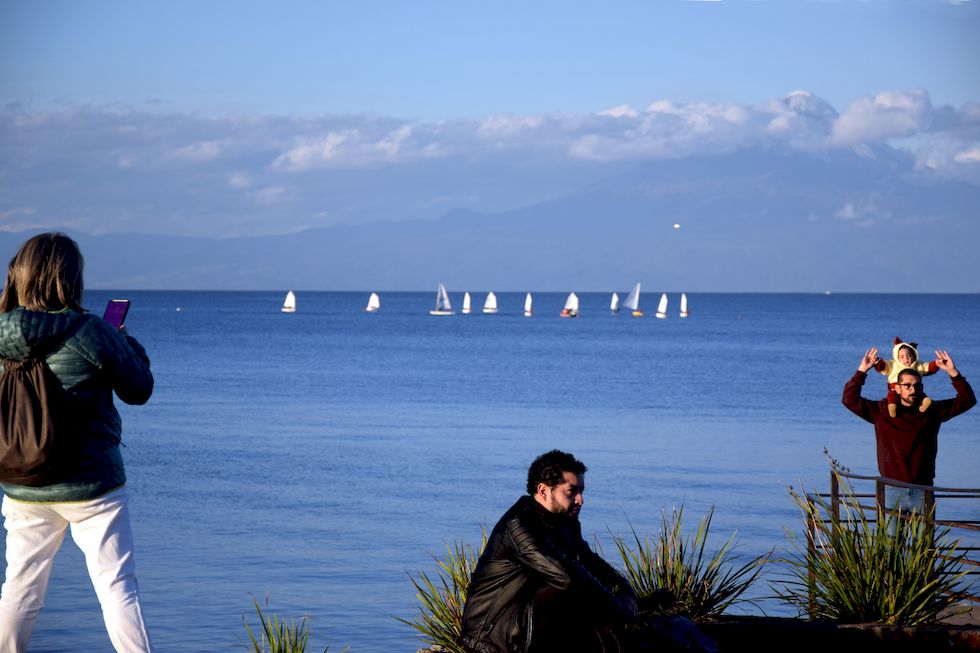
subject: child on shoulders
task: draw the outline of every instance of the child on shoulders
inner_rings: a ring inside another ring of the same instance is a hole
[[[895,388],[900,373],[906,369],[914,369],[924,377],[936,373],[939,368],[935,361],[926,363],[918,360],[917,343],[911,342],[905,342],[896,336],[894,343],[892,360],[879,359],[874,368],[887,377],[889,391],[886,397],[889,415],[894,418],[897,413],[897,406],[899,398]],[[924,412],[933,401],[924,394],[919,407],[920,412]]]

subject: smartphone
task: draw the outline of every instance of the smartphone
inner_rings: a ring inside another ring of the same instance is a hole
[[[123,325],[130,306],[130,301],[125,299],[114,299],[109,301],[104,312],[103,319],[118,329]]]

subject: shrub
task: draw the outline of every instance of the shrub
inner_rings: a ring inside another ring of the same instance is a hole
[[[252,653],[305,653],[309,640],[309,622],[306,616],[302,617],[298,622],[294,619],[287,624],[274,613],[268,615],[264,614],[258,600],[253,599],[261,628],[257,638],[248,622],[243,619],[251,643],[245,647]],[[328,653],[329,646],[324,649],[324,653]],[[265,603],[268,607],[268,597]]]
[[[484,527],[481,545],[477,549],[461,541],[447,545],[447,554],[444,560],[435,559],[438,565],[435,580],[420,569],[417,577],[409,576],[416,590],[416,595],[420,603],[418,618],[413,621],[398,619],[421,633],[424,641],[431,645],[438,645],[450,653],[464,653],[460,643],[462,612],[471,575],[487,542],[487,533]]]
[[[642,541],[631,524],[633,546],[624,536],[614,536],[614,541],[624,565],[626,576],[640,599],[641,608],[652,600],[660,604],[658,608],[669,615],[683,615],[695,620],[715,618],[735,604],[749,601],[741,597],[755,581],[772,552],[756,557],[741,565],[737,564],[734,553],[736,542],[734,532],[722,547],[709,556],[705,551],[713,513],[713,508],[703,517],[694,533],[685,539],[682,533],[683,506],[670,514],[664,513],[659,536],[654,540],[647,536]],[[664,589],[673,595],[674,603],[664,605],[661,599]]]
[[[773,587],[778,597],[813,619],[825,619],[848,623],[875,623],[913,625],[937,621],[941,616],[957,613],[956,605],[967,597],[966,589],[961,582],[966,573],[963,562],[966,553],[956,551],[959,541],[950,541],[949,528],[934,528],[931,516],[913,513],[888,514],[878,506],[874,519],[869,519],[845,479],[837,474],[842,491],[841,516],[834,515],[832,507],[820,496],[803,497],[790,488],[790,495],[801,510],[807,534],[804,540],[787,531],[795,552],[782,561],[788,564],[787,581]]]

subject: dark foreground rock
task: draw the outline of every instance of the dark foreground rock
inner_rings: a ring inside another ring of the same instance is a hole
[[[700,629],[717,643],[722,653],[739,652],[789,651],[793,653],[848,653],[853,650],[862,653],[922,653],[935,651],[950,652],[965,652],[980,651],[980,626],[973,624],[958,625],[946,624],[912,627],[871,624],[839,624],[831,622],[813,622],[790,618],[743,616],[726,618],[715,623],[699,624]],[[417,653],[430,653],[429,649],[421,649]],[[431,653],[437,653],[441,649],[435,648]]]
[[[937,625],[909,627],[874,624],[839,624],[831,622],[811,622],[798,619],[748,616],[744,617],[731,617],[719,622],[699,625],[702,630],[716,641],[722,651],[778,651],[838,653],[857,651],[864,653],[919,653],[929,651],[980,651],[980,627],[973,625]]]

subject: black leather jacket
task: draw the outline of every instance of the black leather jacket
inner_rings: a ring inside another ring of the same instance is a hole
[[[574,593],[573,600],[585,613],[598,620],[630,621],[631,617],[620,597],[636,598],[626,579],[592,551],[582,537],[578,519],[548,512],[530,496],[522,496],[501,518],[490,535],[485,549],[472,575],[462,618],[461,638],[465,648],[480,653],[514,653],[527,650],[533,637],[534,624],[533,605],[538,593],[549,588],[554,591]]]

